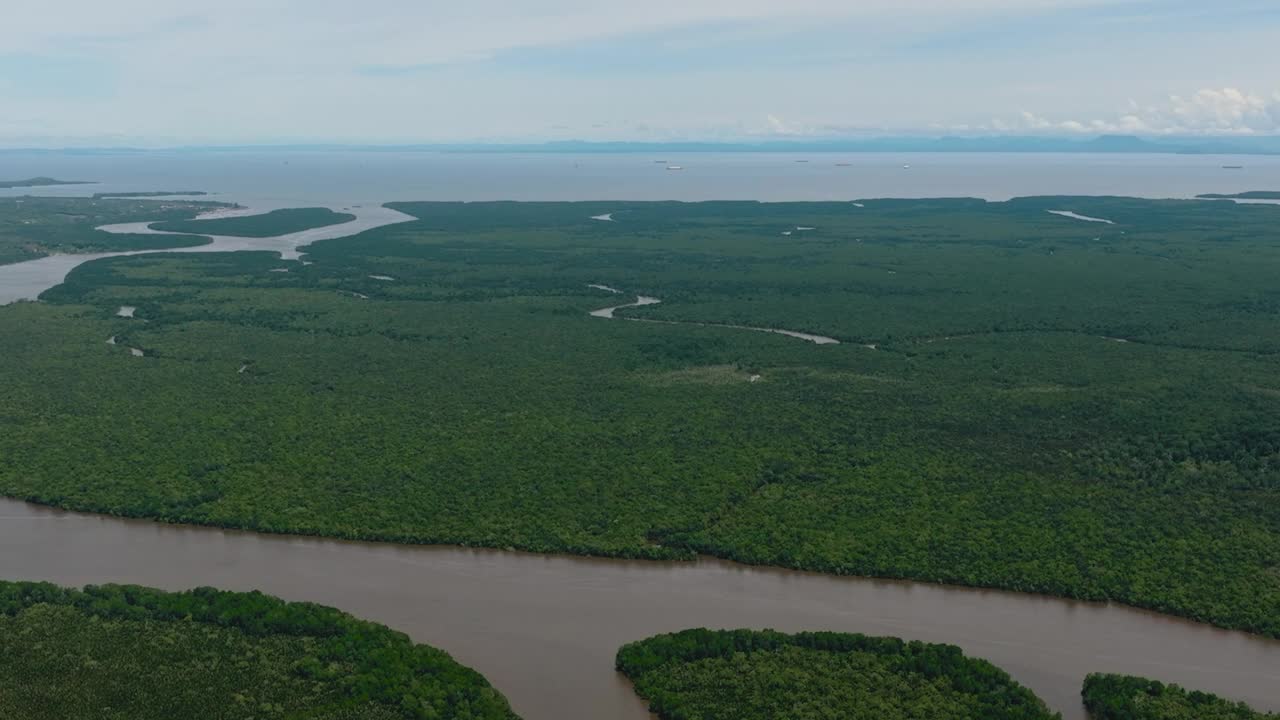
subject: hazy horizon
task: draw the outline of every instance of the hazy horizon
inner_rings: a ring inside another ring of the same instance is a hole
[[[1187,136],[1115,135],[1079,136],[984,133],[947,135],[899,134],[818,137],[750,138],[739,140],[595,140],[573,139],[520,142],[329,142],[259,142],[168,145],[140,143],[128,144],[0,145],[0,156],[71,154],[258,152],[352,152],[356,153],[413,152],[468,154],[554,154],[575,155],[664,153],[675,154],[790,154],[803,153],[839,155],[910,154],[1011,154],[1210,155],[1280,156],[1280,135],[1209,135]]]

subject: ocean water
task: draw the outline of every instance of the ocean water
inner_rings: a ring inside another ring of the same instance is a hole
[[[0,195],[80,195],[106,191],[203,190],[216,194],[213,198],[265,209],[306,205],[338,207],[402,200],[818,200],[851,200],[880,197],[933,197],[964,196],[998,200],[1027,195],[1121,195],[1156,198],[1188,198],[1201,193],[1280,189],[1280,157],[1250,156],[1026,154],[839,154],[835,153],[557,154],[454,154],[433,152],[273,151],[176,151],[90,155],[58,152],[0,152],[0,180],[43,175],[65,180],[93,180],[99,185],[0,190]],[[1224,169],[1223,165],[1241,165],[1244,169]]]

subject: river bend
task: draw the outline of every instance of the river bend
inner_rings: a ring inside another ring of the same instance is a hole
[[[616,311],[628,308],[654,305],[663,302],[658,298],[649,296],[639,295],[634,302],[606,307],[588,313],[593,317],[672,325],[688,325],[700,327],[712,327],[778,334],[821,345],[841,344],[839,340],[830,337],[782,329],[738,325],[732,324],[689,321],[663,320],[648,318],[627,317],[614,315]],[[590,283],[587,287],[621,295],[622,291],[606,285]]]
[[[168,253],[258,251],[278,252],[283,259],[298,259],[298,248],[317,241],[345,237],[379,227],[413,220],[413,217],[385,207],[359,207],[345,211],[357,215],[353,221],[273,237],[259,238],[205,235],[213,241],[204,245],[169,249],[77,254],[57,254],[24,262],[0,265],[0,305],[23,300],[36,300],[41,293],[63,282],[69,272],[83,263],[103,258],[164,252]],[[98,229],[110,233],[190,236],[194,233],[178,233],[153,230],[149,221],[102,226]],[[263,211],[235,209],[219,211],[200,216],[207,219],[257,214]]]

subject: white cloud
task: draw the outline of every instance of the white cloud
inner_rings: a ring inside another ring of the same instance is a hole
[[[1261,128],[1260,110],[1188,95],[1183,114],[1137,106],[1106,117],[1100,112],[1139,87],[1255,85],[1266,81],[1267,67],[1254,61],[1280,43],[1280,22],[1227,28],[1210,37],[1194,27],[1197,54],[1183,52],[1185,37],[1092,26],[1088,17],[1125,15],[1115,8],[1151,6],[1150,0],[645,0],[364,0],[220,0],[216,5],[154,0],[11,2],[0,21],[0,145],[23,144],[26,138],[144,137],[153,143],[291,141],[407,142],[657,137],[749,137],[905,130],[957,126],[1048,132],[1098,132],[1114,126],[1210,125]],[[992,47],[987,36],[1015,39],[1008,47]],[[1028,117],[1009,114],[1024,106],[1038,109]],[[981,125],[991,114],[1004,122]]]
[[[766,128],[758,134],[780,136],[796,136],[812,134],[812,130],[806,127],[800,126],[794,123],[790,123],[772,114],[766,116]]]
[[[56,54],[88,53],[141,67],[199,70],[220,62],[253,64],[257,69],[432,65],[481,60],[506,51],[602,40],[624,35],[730,23],[813,25],[840,21],[864,24],[870,32],[908,34],[945,28],[947,22],[997,13],[1008,16],[1081,6],[1123,6],[1140,0],[706,0],[489,0],[367,0],[354,6],[349,0],[220,0],[213,10],[165,0],[66,0],[56,3],[31,3],[6,11],[0,26],[0,53]]]
[[[1269,96],[1231,88],[1202,89],[1190,95],[1171,95],[1163,102],[1142,106],[1132,100],[1124,111],[1107,118],[1054,120],[1031,112],[1022,112],[1015,122],[995,120],[990,128],[1001,131],[1061,132],[1076,133],[1115,133],[1157,135],[1261,135],[1280,134],[1280,91]]]
[[[1268,133],[1280,130],[1280,92],[1268,97],[1248,93],[1232,88],[1225,88],[1221,90],[1204,89],[1189,97],[1172,96],[1166,115],[1156,116],[1170,127],[1193,129],[1210,132]]]

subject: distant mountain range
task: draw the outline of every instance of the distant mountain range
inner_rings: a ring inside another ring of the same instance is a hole
[[[969,152],[1036,153],[1219,154],[1280,155],[1280,136],[1220,137],[1142,137],[1127,135],[1105,135],[1091,138],[1030,136],[900,137],[803,139],[720,142],[704,141],[658,142],[600,142],[579,140],[531,143],[396,144],[390,145],[328,144],[197,146],[165,149],[187,152],[353,151],[374,152],[511,153],[677,153],[710,152],[810,153],[833,152],[850,153],[895,152],[964,153]],[[0,150],[4,152],[37,152],[91,154],[131,152],[144,153],[151,150],[131,148],[79,148],[58,150]]]

